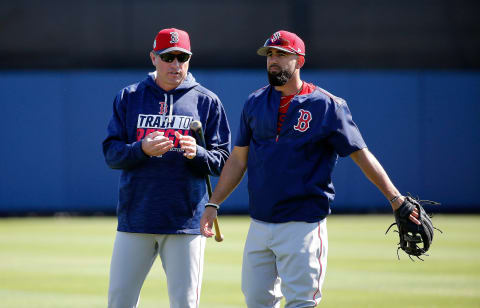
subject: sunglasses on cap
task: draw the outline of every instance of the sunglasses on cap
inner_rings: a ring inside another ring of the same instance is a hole
[[[183,63],[188,61],[190,57],[190,55],[186,53],[175,54],[171,53],[163,53],[165,54],[160,54],[159,57],[160,57],[162,61],[169,63],[173,62],[175,58],[180,62]]]
[[[290,41],[286,39],[279,37],[281,38],[274,39],[270,38],[265,42],[264,47],[274,46],[283,47],[289,49],[293,49],[291,46]]]

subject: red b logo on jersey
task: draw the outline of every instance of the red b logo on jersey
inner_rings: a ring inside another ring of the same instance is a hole
[[[168,105],[164,102],[159,102],[160,107],[159,114],[164,115],[167,113],[168,109]]]
[[[297,124],[294,127],[294,129],[301,132],[305,132],[309,127],[309,124],[312,119],[312,116],[310,111],[306,111],[306,110],[301,109],[299,110],[300,114]]]

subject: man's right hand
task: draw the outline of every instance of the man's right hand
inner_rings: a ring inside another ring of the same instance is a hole
[[[217,209],[216,209],[212,207],[206,207],[204,212],[200,221],[200,230],[201,234],[208,238],[209,238],[215,235],[215,234],[212,230],[212,228],[214,220],[217,216]]]
[[[174,146],[172,141],[168,138],[164,136],[163,132],[155,131],[146,136],[142,141],[142,149],[145,154],[151,156],[160,156],[170,150]]]

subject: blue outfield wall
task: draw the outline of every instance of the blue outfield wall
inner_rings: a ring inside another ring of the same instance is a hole
[[[1,147],[0,158],[0,213],[50,212],[57,211],[96,212],[113,212],[116,206],[119,171],[110,170],[104,162],[101,147],[115,94],[123,87],[145,77],[146,72],[135,70],[118,71],[0,71],[0,110],[2,117],[0,124]],[[381,162],[400,191],[414,193],[424,198],[443,202],[440,211],[478,211],[478,195],[480,179],[480,72],[442,71],[305,71],[301,72],[303,79],[314,83],[347,100],[355,121],[359,127],[370,149]],[[248,94],[267,83],[264,70],[191,70],[198,81],[218,94],[223,102],[235,137],[242,105]],[[339,160],[334,176],[337,197],[333,205],[333,212],[371,212],[388,210],[388,205],[382,195],[364,176],[349,158]],[[224,212],[246,212],[248,201],[246,177],[224,204]]]

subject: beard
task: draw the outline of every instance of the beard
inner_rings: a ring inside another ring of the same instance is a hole
[[[293,74],[293,71],[291,72],[282,69],[278,72],[273,72],[267,71],[268,75],[268,78],[270,85],[275,86],[282,86],[286,84],[289,81]]]

